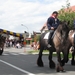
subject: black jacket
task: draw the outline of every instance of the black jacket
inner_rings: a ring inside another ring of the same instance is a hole
[[[49,17],[47,21],[47,26],[50,31],[51,27],[54,27],[56,29],[58,27],[59,23],[59,19],[54,20],[56,19],[52,17]]]

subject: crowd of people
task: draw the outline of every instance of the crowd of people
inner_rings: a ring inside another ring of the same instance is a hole
[[[18,48],[22,48],[23,44],[19,41],[15,40],[6,40],[5,42],[5,46],[6,48],[13,47]]]
[[[39,50],[40,46],[39,45],[39,41],[37,42],[32,42],[31,44],[31,48],[35,50]]]
[[[5,47],[8,48],[12,47],[17,48],[19,48],[26,47],[26,43],[25,42],[21,42],[17,40],[6,40],[5,43]],[[33,43],[29,44],[32,49],[34,50],[38,50],[39,48],[39,42],[31,42]]]

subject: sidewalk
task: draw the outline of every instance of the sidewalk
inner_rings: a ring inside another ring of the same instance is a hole
[[[28,53],[32,51],[35,51],[28,45],[25,47],[20,48],[10,47],[8,48],[4,47],[4,51],[13,52],[24,53]]]
[[[21,53],[32,54],[39,54],[39,50],[32,50],[34,49],[29,46],[25,46],[27,47],[19,48],[12,47],[8,48],[4,48],[4,51],[13,52],[17,53]],[[43,54],[49,54],[49,52],[48,51],[44,51]]]
[[[4,48],[4,51],[13,52],[19,52],[23,53],[24,51],[24,49],[23,48],[19,49],[14,47],[9,47],[11,48]]]

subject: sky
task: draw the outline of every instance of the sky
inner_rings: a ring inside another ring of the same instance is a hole
[[[66,5],[66,1],[68,0],[0,0],[0,28],[3,29],[18,33],[24,33],[22,32],[26,31],[30,33],[33,33],[33,31],[40,32],[40,30],[44,24],[47,20],[49,16],[50,16],[53,11],[57,11],[61,9],[63,4],[64,7]],[[69,0],[71,6],[75,5],[75,1],[74,3],[75,0]]]

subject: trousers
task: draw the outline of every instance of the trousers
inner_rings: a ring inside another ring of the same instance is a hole
[[[50,30],[50,32],[48,38],[48,44],[50,44],[51,46],[52,42],[52,36],[54,32],[54,30]]]

